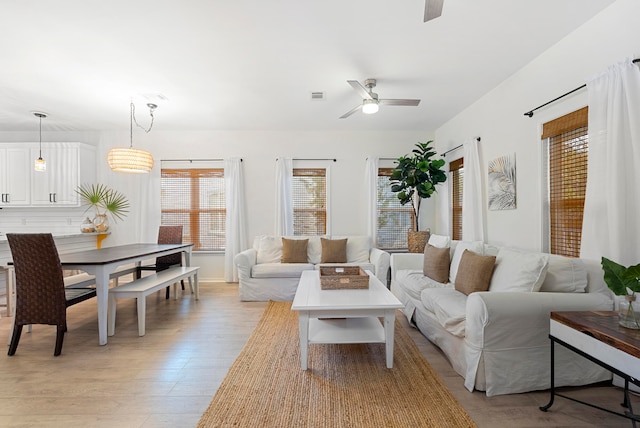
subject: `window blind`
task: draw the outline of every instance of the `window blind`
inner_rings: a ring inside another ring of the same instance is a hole
[[[587,107],[545,124],[543,128],[543,138],[549,138],[548,146],[549,228],[549,249],[551,253],[579,258],[587,174],[588,144]]]
[[[377,191],[377,209],[378,213],[377,236],[377,247],[383,249],[389,250],[394,249],[404,249],[408,248],[407,235],[407,231],[414,228],[415,220],[415,215],[413,209],[410,205],[402,205],[399,200],[396,193],[392,192],[389,180],[394,168],[379,168],[378,172]]]
[[[226,213],[224,187],[224,168],[205,168],[201,169],[161,169],[161,224],[166,225],[183,225],[183,242],[194,244],[194,251],[217,251],[224,250],[226,244],[225,235],[225,229]]]
[[[326,204],[327,200],[326,183],[326,169],[322,168],[293,168],[293,174],[292,187],[294,219],[293,218],[294,235],[322,235],[326,234]]]
[[[452,195],[451,199],[452,209],[452,239],[457,240],[462,240],[462,206],[463,184],[464,165],[463,158],[460,158],[449,163],[449,167],[451,178]]]

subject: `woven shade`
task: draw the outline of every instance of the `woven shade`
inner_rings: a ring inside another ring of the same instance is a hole
[[[140,173],[149,173],[153,167],[154,161],[150,152],[133,148],[123,148],[117,147],[110,150],[107,156],[108,163],[111,169],[117,172]]]

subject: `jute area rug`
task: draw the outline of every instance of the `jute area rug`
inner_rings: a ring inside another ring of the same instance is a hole
[[[297,313],[290,310],[291,302],[269,302],[261,320],[227,375],[200,421],[197,427],[452,427],[476,427],[469,416],[445,387],[419,351],[413,341],[400,325],[396,325],[395,334],[394,368],[386,369],[384,344],[311,345],[309,349],[309,370],[300,370],[298,323]]]

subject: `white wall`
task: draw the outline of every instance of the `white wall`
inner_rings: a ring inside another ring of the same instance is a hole
[[[152,242],[156,239],[160,216],[159,209],[159,169],[161,159],[197,159],[242,157],[245,176],[246,204],[248,212],[248,234],[250,242],[257,234],[273,234],[275,226],[275,166],[277,157],[282,156],[297,158],[337,158],[336,162],[327,162],[330,172],[331,233],[336,235],[366,234],[366,211],[364,205],[364,169],[367,156],[396,158],[411,151],[415,143],[433,139],[433,132],[260,132],[230,131],[208,132],[203,131],[181,132],[165,132],[154,129],[148,135],[141,132],[134,135],[134,146],[151,151],[156,161],[153,173],[149,175],[120,174],[110,171],[106,161],[106,154],[112,146],[128,146],[129,136],[128,129],[121,132],[104,132],[99,134],[47,133],[47,141],[85,141],[97,144],[97,181],[109,184],[129,197],[132,211],[125,220],[114,225],[110,237],[103,242],[103,246],[145,241]],[[204,254],[195,255],[193,262],[201,267],[200,278],[205,279],[223,279],[223,254]],[[26,133],[0,133],[0,142],[33,141],[33,136]],[[425,202],[422,217],[428,217],[430,206]],[[159,124],[162,119],[158,112],[156,119]],[[29,216],[28,210],[19,214]],[[2,225],[2,214],[0,210],[0,225]]]
[[[536,112],[532,118],[525,117],[524,113],[585,83],[596,74],[605,71],[609,65],[622,61],[626,57],[640,57],[640,27],[637,22],[640,12],[640,3],[636,0],[618,0],[598,15],[544,53],[437,130],[436,137],[439,153],[460,144],[469,137],[481,136],[480,151],[481,167],[485,172],[491,159],[515,152],[517,171],[517,210],[487,211],[486,172],[483,178],[487,238],[488,242],[538,250],[542,248],[541,216],[542,208],[540,131],[543,123],[587,105],[586,89]],[[436,228],[439,233],[445,233],[441,222]],[[460,151],[458,156],[446,156],[449,161],[462,155]],[[545,26],[541,22],[541,32]]]

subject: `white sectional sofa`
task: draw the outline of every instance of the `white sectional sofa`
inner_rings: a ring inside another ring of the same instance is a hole
[[[369,270],[386,285],[390,259],[389,253],[373,247],[371,238],[367,236],[299,236],[283,237],[287,239],[308,239],[306,262],[294,263],[282,263],[282,237],[276,236],[257,236],[254,240],[253,247],[236,255],[234,261],[238,269],[239,283],[239,293],[241,301],[266,301],[270,300],[289,301],[293,300],[302,272],[306,270],[318,269],[320,265],[326,266],[343,265],[356,265],[361,267],[365,270]],[[347,239],[346,248],[346,263],[322,263],[322,247],[321,238],[336,240]]]
[[[391,259],[391,290],[405,305],[404,313],[423,335],[440,348],[449,360],[452,366],[464,379],[465,387],[470,391],[477,390],[486,391],[486,396],[550,389],[550,342],[549,338],[550,312],[578,310],[614,310],[614,297],[603,281],[603,273],[599,262],[486,245],[479,242],[472,243],[452,241],[449,245],[449,281],[439,283],[424,275],[425,254],[392,254]],[[611,373],[562,347],[555,346],[555,386],[583,385],[611,379]],[[462,270],[462,263],[456,265],[465,249],[479,254],[496,256],[488,291],[471,292],[467,295],[455,289],[456,269]]]

